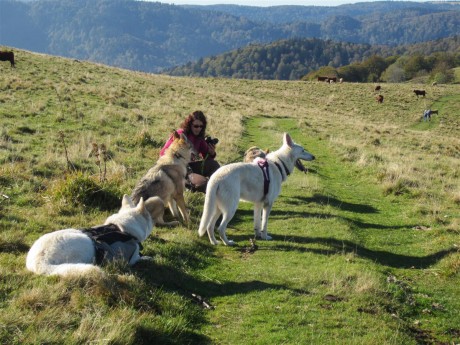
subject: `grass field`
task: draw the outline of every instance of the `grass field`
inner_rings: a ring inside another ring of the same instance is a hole
[[[176,78],[132,72],[75,60],[17,51],[17,69],[0,64],[0,343],[9,344],[441,344],[460,344],[460,180],[460,85],[382,84],[383,104],[376,103],[373,84],[270,81]],[[199,238],[197,232],[204,196],[186,193],[193,221],[189,227],[155,228],[144,246],[144,253],[154,259],[131,268],[118,263],[105,268],[106,277],[67,278],[35,276],[25,269],[25,257],[30,246],[42,234],[62,228],[98,225],[119,208],[122,194],[131,192],[137,180],[155,163],[162,144],[190,111],[201,109],[209,118],[209,134],[219,138],[218,159],[222,164],[242,160],[242,153],[252,144],[275,151],[281,144],[283,131],[316,156],[306,175],[297,171],[290,176],[273,208],[268,227],[274,241],[257,241],[258,249],[251,252],[249,239],[253,236],[251,204],[242,202],[226,233],[239,244],[235,247],[211,246],[207,238]],[[99,162],[92,153],[93,143],[107,147],[107,157]],[[421,121],[424,108],[440,110],[429,123]],[[412,89],[425,89],[428,96],[417,98]]]

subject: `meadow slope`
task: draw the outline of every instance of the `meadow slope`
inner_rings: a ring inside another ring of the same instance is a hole
[[[383,104],[375,102],[374,84],[330,84],[316,82],[178,78],[133,72],[95,64],[17,50],[17,69],[0,64],[0,342],[11,344],[61,343],[134,344],[443,344],[460,343],[460,283],[460,180],[460,85],[382,84]],[[84,227],[100,224],[119,207],[122,193],[130,193],[137,180],[156,161],[160,147],[186,114],[201,108],[209,118],[209,134],[219,138],[218,159],[222,164],[241,160],[244,150],[253,145],[274,150],[280,146],[284,130],[316,156],[306,175],[296,171],[285,184],[269,220],[269,231],[275,240],[257,242],[258,248],[251,251],[249,239],[253,234],[251,205],[242,202],[227,234],[238,243],[237,247],[211,246],[206,238],[198,238],[197,231],[204,196],[186,193],[193,221],[189,228],[154,229],[143,251],[154,259],[131,268],[118,263],[105,268],[107,277],[67,278],[34,276],[25,269],[25,257],[31,244],[43,233],[66,227]],[[420,121],[424,108],[440,110],[429,123]],[[105,159],[91,154],[94,143],[107,148]],[[412,89],[426,89],[427,97],[416,97]]]

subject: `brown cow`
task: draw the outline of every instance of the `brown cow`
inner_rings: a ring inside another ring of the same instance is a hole
[[[11,65],[11,67],[15,67],[14,54],[12,51],[0,51],[0,61],[9,61]]]
[[[377,102],[379,103],[383,103],[384,98],[383,95],[378,95],[376,98]]]
[[[425,97],[426,93],[426,91],[424,90],[413,90],[413,91],[416,95],[418,99],[419,94],[420,95],[424,97]]]
[[[317,79],[317,81],[323,81],[328,82],[329,80],[329,78],[327,77],[318,76]]]
[[[374,91],[378,91],[381,90],[381,86],[379,85],[377,85],[374,90]]]

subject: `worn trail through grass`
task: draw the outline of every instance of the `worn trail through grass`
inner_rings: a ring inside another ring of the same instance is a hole
[[[215,252],[220,259],[217,265],[212,265],[198,273],[201,278],[210,276],[215,283],[212,291],[200,291],[211,298],[218,307],[209,313],[210,323],[203,332],[218,343],[295,343],[306,341],[317,343],[336,340],[342,343],[356,343],[386,338],[385,332],[394,332],[394,339],[387,339],[387,343],[411,343],[400,321],[392,319],[386,310],[391,301],[384,298],[381,284],[392,273],[410,268],[426,269],[450,252],[446,250],[434,253],[418,246],[421,234],[414,230],[415,221],[406,215],[407,201],[384,196],[371,175],[364,173],[351,164],[343,161],[328,141],[314,135],[291,119],[258,118],[247,121],[245,138],[241,145],[242,149],[254,145],[275,150],[280,146],[283,132],[287,132],[299,143],[316,156],[316,161],[307,164],[310,171],[306,176],[297,171],[286,182],[271,214],[268,229],[274,241],[258,242],[259,248],[254,254],[247,254],[248,238],[252,237],[252,205],[242,202],[228,229],[228,236],[238,242],[238,248],[218,247]],[[316,333],[317,323],[331,323],[329,331]],[[349,338],[343,341],[347,325],[351,326]],[[325,302],[326,296],[334,296],[336,303]],[[358,337],[354,332],[364,333]],[[278,139],[280,145],[273,146]],[[368,314],[361,310],[371,310]]]

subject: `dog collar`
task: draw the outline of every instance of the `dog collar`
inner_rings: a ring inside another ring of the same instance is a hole
[[[180,158],[184,159],[186,158],[181,155],[177,153],[175,153],[174,156],[179,159],[182,159]]]
[[[282,160],[278,158],[281,163],[283,166],[286,177],[290,175],[290,173],[284,162]],[[274,162],[277,167],[279,170],[281,174],[282,176],[283,174],[283,172],[281,166],[276,162]]]

